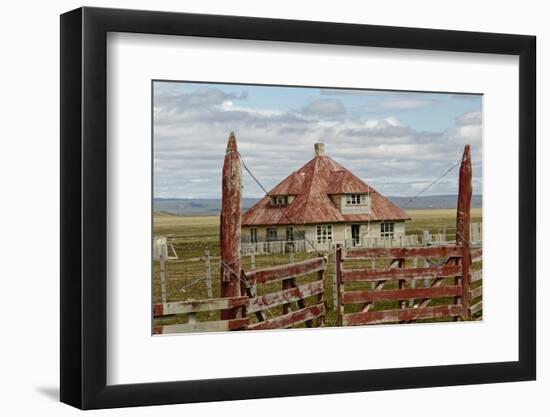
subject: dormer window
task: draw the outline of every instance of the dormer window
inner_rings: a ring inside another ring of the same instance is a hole
[[[370,193],[364,192],[362,193],[351,193],[341,194],[339,199],[332,199],[339,208],[342,214],[372,214],[372,204],[371,197]]]
[[[275,206],[287,205],[288,203],[288,196],[286,195],[281,195],[279,196],[272,196],[271,199],[271,204]]]
[[[367,195],[365,194],[347,194],[346,197],[346,205],[359,205],[366,204],[367,200]]]

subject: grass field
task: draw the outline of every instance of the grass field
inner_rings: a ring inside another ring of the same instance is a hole
[[[219,257],[219,216],[176,216],[165,213],[154,213],[154,234],[168,236],[176,251],[179,259],[167,263],[167,293],[169,301],[203,298],[207,298],[205,277],[206,273],[205,262],[200,260],[188,261],[189,259],[203,257],[207,249],[212,257]],[[453,240],[455,231],[456,209],[438,209],[436,210],[410,210],[406,212],[413,218],[406,225],[407,234],[421,234],[426,227],[432,233],[441,233],[445,230],[448,240]],[[329,262],[325,280],[325,298],[328,309],[326,320],[326,326],[334,325],[336,319],[332,304],[332,292],[331,279],[333,271],[333,259],[329,253]],[[283,264],[289,262],[289,254],[277,254],[273,255],[256,256],[255,262],[256,268]],[[153,291],[154,302],[160,302],[160,290],[159,267],[158,262],[154,262]],[[214,298],[219,296],[219,263],[212,259],[213,291]],[[471,211],[472,222],[482,222],[482,210],[474,207]],[[313,254],[305,253],[295,254],[295,261],[309,258]],[[242,265],[245,271],[250,269],[250,256],[242,259]],[[267,287],[263,291],[275,291],[281,288]],[[382,308],[392,308],[391,302],[389,303]]]

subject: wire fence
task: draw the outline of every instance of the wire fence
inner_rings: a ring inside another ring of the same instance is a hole
[[[161,247],[154,250],[155,258],[153,280],[155,302],[164,302],[205,298],[215,298],[219,296],[221,261],[217,243],[209,244],[205,247],[205,243],[182,244],[181,237],[174,235],[169,236],[155,236],[155,243]],[[310,248],[306,242],[286,241],[241,244],[241,268],[245,271],[291,263],[311,258]],[[325,253],[331,254],[338,243],[343,247],[387,248],[425,246],[442,246],[456,244],[456,227],[449,225],[441,225],[431,229],[423,228],[407,229],[407,235],[396,239],[382,238],[363,238],[360,243],[352,240],[331,243]],[[471,223],[471,246],[479,246],[482,241],[482,223]],[[163,293],[163,281],[165,289]]]
[[[153,279],[154,297],[157,301],[164,302],[175,300],[197,298],[212,298],[218,296],[221,266],[221,260],[219,256],[219,242],[211,236],[206,236],[198,242],[196,236],[170,234],[166,236],[156,236],[154,254],[155,261]],[[242,242],[240,260],[242,269],[246,270],[289,263],[326,253],[331,253],[338,243],[345,248],[358,246],[372,248],[442,245],[454,244],[456,237],[456,227],[449,225],[433,225],[429,228],[408,229],[406,234],[392,237],[362,237],[358,239],[345,239],[339,242],[331,241],[321,247],[305,235],[305,225],[294,222],[287,214],[283,207],[278,207],[289,225],[295,229],[296,235],[300,236],[300,240],[261,242]],[[415,195],[410,198],[405,205],[407,206],[460,165],[460,159]],[[482,240],[482,223],[473,223],[470,231],[471,243],[476,244]],[[240,153],[239,158],[244,169],[265,194],[269,194],[267,189],[247,165]]]

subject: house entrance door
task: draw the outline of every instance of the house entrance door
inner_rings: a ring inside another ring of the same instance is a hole
[[[360,244],[360,225],[358,224],[352,224],[351,227],[352,245],[355,246],[359,246]]]

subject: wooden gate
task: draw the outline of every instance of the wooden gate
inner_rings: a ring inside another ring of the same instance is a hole
[[[243,271],[241,275],[244,284],[245,290],[250,298],[247,307],[247,313],[250,317],[249,330],[261,330],[293,327],[305,323],[306,327],[319,327],[323,325],[326,312],[324,300],[324,275],[327,265],[327,257],[319,257],[311,259],[279,266],[253,270],[247,273]],[[276,289],[277,283],[281,283],[281,290]],[[314,300],[307,306],[307,299]]]
[[[338,321],[340,325],[356,325],[398,322],[405,323],[418,320],[429,320],[470,319],[471,315],[479,313],[482,308],[481,294],[482,286],[470,288],[471,282],[472,251],[470,236],[470,209],[472,190],[471,178],[472,174],[470,147],[466,144],[460,167],[459,180],[459,190],[457,208],[456,244],[452,246],[434,247],[375,249],[354,248],[345,250],[339,246],[336,251],[336,276]],[[477,248],[474,254],[476,260],[481,257],[481,249]],[[476,281],[481,279],[481,270],[475,272]],[[470,301],[476,298],[480,301],[470,308]]]
[[[399,322],[406,323],[418,320],[435,320],[461,317],[468,320],[471,311],[464,308],[471,296],[463,284],[464,275],[463,248],[459,246],[445,247],[396,248],[390,249],[337,249],[337,271],[338,311],[340,325],[357,325]],[[374,262],[375,268],[367,267]],[[470,258],[469,251],[465,257]],[[482,290],[475,289],[476,294]]]
[[[237,330],[261,330],[296,327],[303,324],[307,327],[319,327],[323,325],[326,312],[324,300],[324,275],[327,265],[327,260],[324,256],[279,266],[252,270],[247,273],[241,271],[241,280],[246,296],[241,296],[159,303],[153,305],[153,334],[159,334]],[[221,320],[212,319],[213,315],[221,315]],[[232,318],[224,319],[228,312]],[[281,290],[275,289],[278,284],[282,286]],[[308,305],[308,300],[312,300]]]

